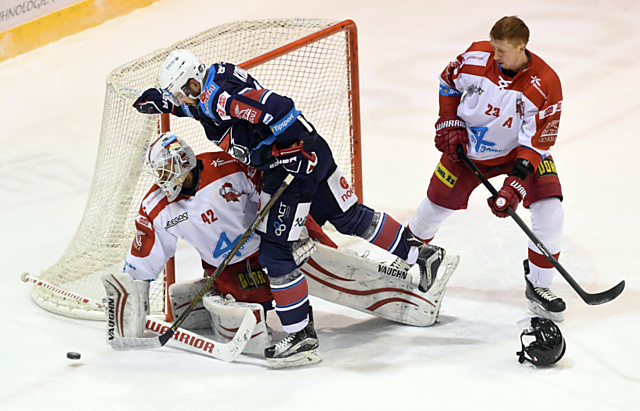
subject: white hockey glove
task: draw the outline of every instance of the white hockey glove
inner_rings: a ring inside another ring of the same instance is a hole
[[[103,274],[101,278],[107,294],[107,309],[106,313],[107,317],[107,342],[109,343],[115,337],[141,337],[145,329],[146,318],[149,313],[149,291],[150,285],[149,281],[135,280],[127,273],[118,273],[116,274]]]

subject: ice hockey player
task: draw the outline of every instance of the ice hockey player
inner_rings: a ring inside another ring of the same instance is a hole
[[[501,18],[490,31],[490,41],[475,42],[448,65],[440,75],[439,118],[435,125],[436,130],[435,145],[443,154],[428,187],[427,195],[410,221],[409,228],[416,236],[427,242],[433,239],[443,221],[456,210],[465,209],[470,195],[480,182],[459,159],[455,149],[460,145],[468,156],[488,179],[506,173],[506,178],[497,198],[489,198],[488,203],[493,213],[500,218],[508,217],[506,209],[509,205],[515,210],[520,202],[531,211],[532,228],[534,232],[558,259],[564,218],[561,186],[550,150],[556,141],[563,100],[560,80],[555,72],[546,62],[526,48],[529,38],[529,30],[522,20],[514,16]],[[525,268],[526,296],[529,308],[538,315],[557,321],[563,320],[565,302],[549,289],[555,272],[551,264],[530,240],[528,247],[528,259],[524,261]]]
[[[165,133],[152,143],[146,154],[145,168],[153,174],[155,184],[144,198],[135,221],[137,233],[125,262],[123,273],[109,273],[102,277],[109,301],[113,301],[114,321],[107,326],[109,340],[115,336],[140,337],[144,331],[146,317],[149,312],[149,281],[156,279],[169,258],[174,255],[178,238],[182,238],[198,250],[207,276],[211,275],[255,219],[259,198],[256,186],[260,173],[223,152],[204,153],[197,156],[187,144],[174,134]],[[181,327],[193,330],[212,328],[217,341],[229,339],[229,330],[237,329],[247,308],[259,313],[253,335],[244,352],[263,353],[270,340],[265,320],[266,312],[272,308],[273,295],[267,278],[256,259],[260,236],[250,236],[215,282],[212,290],[184,321]],[[432,288],[433,292],[420,295],[400,290],[416,309],[398,313],[386,308],[378,312],[364,309],[373,303],[366,298],[350,298],[348,306],[400,322],[417,325],[429,325],[436,320],[448,277],[444,275]],[[347,256],[326,248],[324,252],[333,263],[344,261],[350,272],[366,272],[355,281],[365,289],[368,283],[384,289],[390,288],[393,281],[375,278],[378,269],[365,269],[373,263],[356,256]],[[271,359],[269,365],[276,368],[312,364],[321,361],[310,310],[310,324],[306,327],[307,333],[298,361]],[[171,285],[169,292],[174,315],[178,317],[206,282],[206,277]],[[301,266],[316,248],[315,243],[308,238],[295,242],[293,252],[296,264]],[[305,224],[314,238],[325,244],[332,245],[331,241],[312,220],[308,219]],[[296,287],[276,291],[281,299],[297,299]],[[339,303],[342,294],[328,288],[320,297]]]
[[[292,245],[298,238],[308,214],[321,226],[328,220],[342,233],[361,237],[397,256],[405,266],[419,264],[421,276],[420,290],[426,292],[434,282],[438,267],[445,254],[442,248],[424,244],[390,216],[359,204],[356,196],[335,162],[328,144],[294,105],[291,99],[264,88],[242,68],[229,63],[215,63],[207,69],[191,51],[179,49],[172,52],[162,65],[159,74],[160,89],[147,89],[134,104],[135,109],[144,114],[170,113],[180,117],[193,117],[203,125],[207,138],[241,162],[264,172],[261,200],[265,204],[290,172],[295,178],[257,230],[262,240],[258,256],[260,264],[269,277],[271,289],[276,302],[276,310],[284,329],[289,335],[278,344],[264,351],[267,358],[286,358],[315,331],[309,326],[307,284],[304,274],[298,269],[291,253]],[[291,297],[283,298],[284,289]]]

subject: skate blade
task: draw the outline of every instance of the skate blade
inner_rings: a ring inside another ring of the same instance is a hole
[[[322,362],[323,359],[317,349],[308,351],[302,352],[286,358],[271,359],[267,359],[267,363],[270,369],[278,369],[298,367],[312,365]]]
[[[562,322],[564,319],[564,312],[555,313],[549,311],[545,309],[539,304],[535,302],[528,300],[528,309],[535,314],[541,317],[557,322]]]

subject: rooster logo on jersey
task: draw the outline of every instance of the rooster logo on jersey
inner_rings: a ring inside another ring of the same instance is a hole
[[[242,194],[233,188],[231,183],[227,182],[220,188],[219,193],[227,202],[239,202],[239,198]]]
[[[518,98],[516,101],[516,109],[517,113],[520,117],[520,119],[523,119],[524,115],[524,104],[522,100],[523,99]]]

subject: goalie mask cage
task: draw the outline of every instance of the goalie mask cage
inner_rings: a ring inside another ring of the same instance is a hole
[[[170,129],[183,139],[198,153],[217,150],[215,145],[206,139],[202,125],[193,119],[172,117],[169,127],[169,116],[142,115],[131,106],[144,89],[158,85],[157,76],[162,63],[173,49],[184,48],[193,51],[206,66],[221,61],[239,64],[265,87],[293,99],[297,107],[330,144],[336,161],[358,196],[362,198],[357,38],[355,22],[348,20],[340,22],[303,18],[233,22],[216,27],[131,62],[115,70],[107,77],[105,101],[97,159],[89,195],[81,223],[62,257],[39,276],[44,281],[99,302],[106,295],[99,275],[105,272],[121,272],[125,258],[137,233],[134,222],[142,199],[153,184],[150,174],[143,172],[144,152],[160,132]],[[45,288],[34,286],[32,294],[33,301],[47,310],[76,318],[105,320],[104,312]],[[167,315],[167,287],[173,282],[171,270],[166,268],[152,284],[150,296],[151,315]]]

